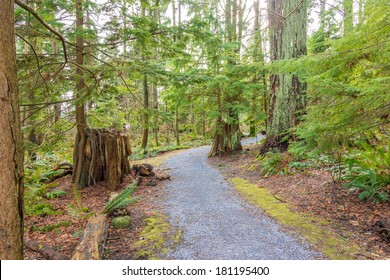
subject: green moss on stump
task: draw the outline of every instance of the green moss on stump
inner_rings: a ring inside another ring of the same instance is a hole
[[[129,216],[124,216],[120,217],[116,217],[111,220],[111,224],[114,228],[119,229],[128,228],[131,224],[131,217]]]
[[[243,197],[251,203],[263,209],[265,213],[275,219],[281,224],[293,229],[303,236],[308,241],[317,247],[323,254],[325,256],[331,259],[356,259],[356,255],[360,250],[357,246],[350,243],[349,241],[335,233],[328,230],[324,227],[329,224],[329,222],[315,217],[293,212],[289,209],[287,204],[282,202],[277,199],[265,188],[260,188],[244,179],[240,178],[232,178],[231,181],[236,189],[240,192]]]

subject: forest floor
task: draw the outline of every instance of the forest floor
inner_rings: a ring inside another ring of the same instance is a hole
[[[67,193],[57,198],[44,201],[50,204],[57,213],[35,216],[29,216],[25,215],[24,224],[25,229],[24,234],[25,243],[34,242],[39,244],[39,246],[47,248],[54,252],[58,252],[63,259],[70,259],[83,234],[83,232],[87,224],[88,218],[97,213],[101,213],[111,194],[119,191],[133,182],[134,178],[130,175],[124,179],[123,183],[116,186],[112,186],[102,183],[82,189],[78,195],[79,199],[76,199],[71,186],[71,179],[67,177],[56,181],[55,187],[50,190],[51,192],[62,191]],[[132,220],[131,226],[126,229],[115,229],[109,225],[108,232],[108,236],[103,258],[106,259],[132,259],[143,258],[135,254],[141,251],[142,244],[137,247],[137,242],[144,238],[140,235],[147,225],[147,221],[157,213],[161,213],[160,207],[156,201],[162,193],[164,183],[153,176],[149,178],[143,178],[132,196],[140,196],[139,200],[127,208],[130,212]],[[149,162],[155,167],[158,167],[169,157],[174,155],[179,151],[173,151],[162,154],[157,157],[139,161],[136,163]],[[43,260],[51,257],[44,256],[35,249],[33,250],[27,246],[24,247],[24,259],[38,259]],[[166,172],[157,168],[156,174],[164,174]],[[111,216],[107,221],[110,223]],[[80,207],[77,206],[79,202]]]
[[[321,232],[329,232],[342,239],[344,243],[337,244],[343,247],[358,248],[350,251],[347,258],[362,259],[390,259],[390,247],[389,240],[384,238],[375,226],[376,221],[388,218],[390,211],[390,202],[379,204],[360,201],[339,184],[334,184],[328,172],[321,170],[312,170],[292,175],[261,177],[259,168],[255,161],[258,151],[257,144],[247,144],[244,151],[228,156],[206,159],[207,147],[165,153],[161,156],[144,160],[164,172],[169,172],[173,179],[165,183],[153,177],[145,178],[137,188],[133,196],[141,196],[140,200],[128,208],[132,219],[132,225],[126,229],[115,229],[110,226],[103,259],[216,259],[220,258],[243,259],[292,259],[333,258],[317,253],[323,249],[318,244],[305,241],[311,239],[299,232],[299,225],[287,225],[274,217],[268,218],[262,210],[245,202],[245,195],[226,181],[241,177],[260,189],[267,189],[282,205],[286,205],[291,214],[296,213],[300,216],[310,215],[312,224],[320,224],[316,219],[326,220],[327,224],[321,223]],[[80,195],[83,211],[77,209],[68,178],[62,179],[55,189],[67,191],[67,194],[49,201],[59,213],[55,215],[31,216],[25,218],[25,239],[35,241],[58,252],[66,259],[70,258],[81,237],[89,216],[102,210],[112,192],[130,184],[133,178],[129,175],[122,184],[114,187],[101,184],[81,190]],[[25,259],[46,259],[41,254],[25,248]],[[210,190],[210,183],[213,188],[211,196],[205,197]],[[182,172],[188,169],[189,175]]]

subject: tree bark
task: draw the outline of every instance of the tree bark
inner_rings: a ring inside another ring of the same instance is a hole
[[[215,131],[213,142],[211,149],[208,155],[210,157],[218,156],[232,153],[233,151],[237,151],[242,150],[242,146],[240,140],[240,133],[238,124],[231,124],[227,123],[223,120],[221,112],[222,112],[222,97],[220,91],[217,95],[218,110],[220,114],[216,122],[216,126]]]
[[[85,130],[87,127],[85,112],[85,102],[83,101],[76,105],[76,118],[77,132],[74,149],[73,160],[74,170],[72,180],[73,183],[80,187],[86,186],[86,182],[87,178],[81,175],[86,174],[85,170],[85,166],[87,165],[87,160],[85,156],[86,140],[86,135]],[[76,40],[76,63],[82,67],[84,63],[84,39],[82,35],[84,27],[83,0],[76,0],[76,29],[77,33]],[[82,68],[78,67],[76,70],[76,78],[78,79],[76,85],[76,96],[77,98],[81,97],[83,93],[85,88],[84,74]]]
[[[159,126],[158,117],[159,119],[158,112],[158,91],[157,84],[155,83],[152,88],[153,95],[153,99],[154,119],[154,123],[155,129],[154,127],[155,137],[155,143],[158,148],[159,145],[159,137],[158,139]]]
[[[230,96],[219,91],[217,95],[218,101],[218,111],[220,116],[217,118],[214,137],[212,147],[209,153],[209,158],[217,155],[228,154],[234,151],[242,150],[242,146],[240,141],[241,133],[239,126],[239,115],[236,109],[232,107],[238,102],[241,92],[237,92],[236,94]],[[226,35],[225,40],[229,43],[237,43],[237,47],[234,48],[234,55],[229,56],[226,62],[233,67],[236,65],[236,59],[239,57],[240,49],[239,50],[241,38],[237,37],[237,16],[239,16],[239,20],[242,19],[239,15],[240,8],[238,5],[237,0],[227,0],[225,4],[225,33]]]
[[[179,125],[179,113],[178,104],[176,104],[175,111],[175,123],[174,130],[175,134],[176,144],[178,147],[180,144]],[[173,13],[173,25],[176,26],[176,9],[175,0],[172,1]],[[179,3],[179,20],[181,20],[181,14],[180,5],[180,1]],[[176,41],[176,38],[173,39]],[[179,23],[180,25],[180,22]]]
[[[320,4],[321,4],[320,7],[320,29],[323,33],[325,29],[325,24],[326,8],[326,0],[322,0]]]
[[[299,112],[305,107],[305,85],[295,73],[274,73],[270,75],[270,94],[267,127],[267,138],[261,150],[263,153],[272,148],[277,148],[280,150],[286,150],[288,145],[289,129],[293,127],[297,124],[299,117]],[[307,25],[307,0],[292,0],[288,1],[276,0],[270,0],[268,3],[270,30],[270,38],[271,60],[273,61],[290,59],[299,57],[307,53],[306,41]]]
[[[149,93],[147,76],[145,74],[143,82],[143,100],[144,108],[143,108],[145,111],[143,115],[143,127],[143,134],[141,147],[144,151],[146,148],[148,143],[149,127],[149,111],[148,113],[149,105]]]
[[[0,122],[0,218],[0,259],[4,260],[13,259],[23,259],[23,161],[22,140],[20,124],[19,98],[16,65],[16,55],[14,22],[14,1],[6,0],[1,0],[0,5],[0,108],[1,115]]]

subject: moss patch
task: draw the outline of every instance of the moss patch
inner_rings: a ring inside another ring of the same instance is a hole
[[[117,229],[126,228],[130,226],[131,224],[131,217],[129,216],[123,216],[121,217],[116,217],[111,220],[111,223],[113,227]]]
[[[140,234],[140,240],[135,243],[136,250],[135,257],[137,259],[160,259],[170,251],[168,250],[175,247],[181,242],[182,231],[179,229],[174,229],[167,221],[167,217],[162,214],[158,213],[154,213],[154,215],[145,219],[146,225],[142,232]]]
[[[62,227],[67,227],[71,225],[71,221],[65,221],[54,224],[40,227],[33,226],[32,225],[31,230],[35,231],[46,232],[50,232],[54,230],[55,229]]]
[[[325,256],[331,259],[356,259],[356,255],[360,252],[360,248],[353,244],[344,237],[342,237],[326,228],[329,222],[315,217],[293,212],[289,209],[287,204],[281,201],[275,196],[270,193],[267,189],[259,187],[250,183],[246,180],[241,178],[232,178],[231,181],[236,189],[241,193],[241,195],[251,203],[263,209],[266,214],[276,219],[279,223],[292,229],[302,235],[308,241],[318,248],[323,254]]]

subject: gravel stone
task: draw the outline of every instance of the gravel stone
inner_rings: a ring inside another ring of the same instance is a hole
[[[181,228],[183,232],[181,244],[174,250],[168,253],[167,259],[202,260],[227,260],[246,259],[289,260],[316,259],[321,258],[320,254],[309,249],[304,240],[295,237],[283,230],[282,226],[261,212],[261,210],[249,204],[240,197],[229,183],[225,181],[221,174],[206,161],[210,146],[186,150],[172,157],[165,163],[166,167],[171,169],[171,180],[167,185],[165,199],[163,203],[165,211],[172,225]],[[243,145],[255,142],[255,138],[243,140]]]

